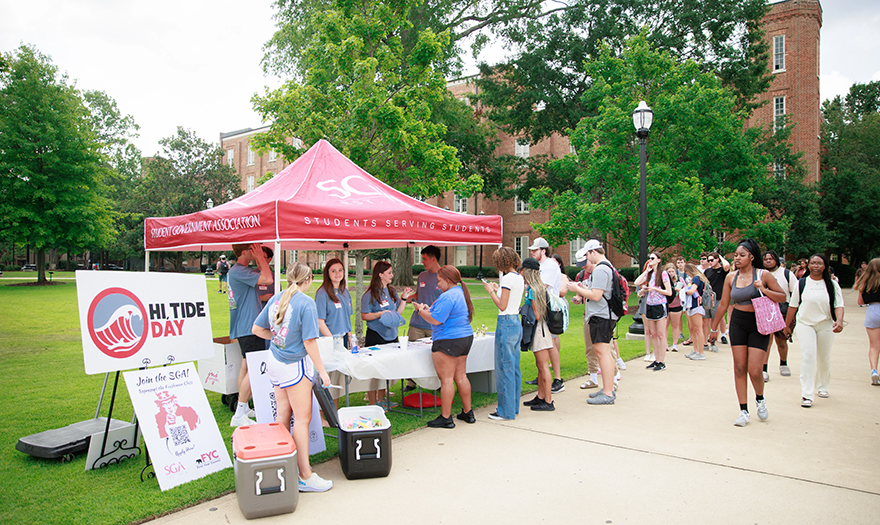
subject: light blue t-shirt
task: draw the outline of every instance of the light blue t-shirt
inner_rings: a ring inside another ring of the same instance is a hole
[[[430,307],[442,292],[438,284],[438,274],[427,271],[424,271],[419,274],[418,279],[417,296],[414,300],[419,303],[427,305]],[[410,321],[410,326],[426,330],[433,330],[434,326],[424,320],[420,315],[414,312]]]
[[[380,290],[380,297],[378,301],[374,300],[372,294],[368,291],[363,295],[361,309],[362,313],[373,313],[380,312],[384,310],[396,311],[400,303],[399,295],[396,300],[391,300],[387,287]],[[397,327],[387,327],[377,319],[367,321],[367,327],[376,332],[386,341],[392,341],[398,338],[398,331]]]
[[[228,275],[228,299],[230,315],[230,339],[236,339],[243,336],[253,335],[252,328],[254,322],[261,310],[261,304],[256,288],[260,275],[260,271],[237,263],[230,268]]]
[[[316,293],[315,301],[318,314],[318,319],[323,319],[328,328],[333,336],[343,335],[351,332],[352,301],[350,294],[347,288],[341,292],[338,290],[334,290],[339,302],[333,302],[327,294],[322,286]]]
[[[271,330],[273,336],[270,342],[270,349],[277,360],[286,363],[294,363],[303,359],[307,354],[304,344],[306,340],[319,338],[320,334],[318,326],[318,319],[315,301],[302,292],[296,292],[291,299],[281,324],[275,325],[274,319],[278,309],[278,303],[283,291],[272,297],[253,323],[261,327]]]
[[[439,296],[430,309],[430,316],[442,324],[432,325],[433,329],[432,338],[436,340],[445,340],[463,338],[474,334],[468,318],[468,309],[462,288],[458,286],[454,286]]]

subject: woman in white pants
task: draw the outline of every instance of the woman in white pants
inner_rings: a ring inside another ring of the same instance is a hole
[[[796,319],[795,333],[799,341],[801,353],[800,379],[802,391],[802,406],[808,408],[812,406],[815,390],[821,398],[829,397],[831,351],[834,334],[842,331],[844,312],[842,293],[838,283],[830,277],[828,260],[822,254],[815,254],[810,257],[808,266],[809,273],[801,279],[792,294],[786,319],[785,335],[790,335],[792,322]]]

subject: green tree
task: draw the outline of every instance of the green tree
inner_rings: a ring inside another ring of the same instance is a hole
[[[136,213],[140,218],[140,228],[143,233],[143,217],[163,217],[187,214],[204,210],[208,199],[219,205],[241,195],[240,178],[233,168],[222,161],[223,151],[219,145],[208,143],[196,135],[194,131],[178,126],[176,134],[159,140],[163,150],[153,158],[144,162],[144,175],[133,190],[131,213]],[[177,270],[182,266],[182,256],[179,252],[176,262]],[[143,251],[143,239],[141,235],[138,248]]]
[[[585,71],[593,80],[593,87],[584,96],[583,104],[593,116],[583,118],[570,138],[578,153],[550,163],[550,172],[574,181],[576,188],[557,193],[544,186],[532,193],[532,205],[552,210],[549,222],[535,227],[554,245],[579,236],[585,237],[599,233],[612,235],[611,243],[621,252],[636,257],[639,250],[639,143],[635,139],[631,113],[641,99],[655,110],[649,141],[648,184],[648,243],[651,250],[664,251],[680,243],[685,254],[693,256],[707,247],[717,246],[713,233],[739,230],[758,236],[764,241],[780,237],[788,224],[781,222],[762,222],[768,210],[753,201],[753,191],[768,183],[765,158],[756,153],[755,142],[760,134],[743,127],[745,111],[737,108],[737,96],[712,73],[704,73],[695,61],[678,62],[669,52],[652,49],[644,33],[631,39],[619,57],[609,46],[601,50],[598,59],[587,64]]]
[[[822,141],[823,149],[821,168],[822,175],[819,186],[822,194],[820,208],[832,240],[832,244],[840,254],[848,256],[851,261],[866,260],[880,253],[880,185],[880,145],[876,139],[880,134],[880,81],[866,84],[854,84],[845,99],[838,96],[822,105],[825,123]]]
[[[49,58],[32,47],[23,46],[3,57],[6,67],[0,73],[0,229],[17,242],[32,244],[37,251],[38,282],[45,282],[45,249],[60,246],[102,245],[111,234],[113,214],[105,194],[103,159],[100,151],[101,145],[91,124],[90,115],[80,93],[65,75],[60,74]]]

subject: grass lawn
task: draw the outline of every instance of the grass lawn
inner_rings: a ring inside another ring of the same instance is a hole
[[[144,456],[99,470],[85,471],[85,453],[68,462],[38,459],[19,452],[14,447],[18,438],[94,417],[104,376],[84,374],[74,272],[54,272],[55,286],[8,286],[26,280],[35,281],[36,272],[5,272],[0,287],[0,358],[3,365],[3,390],[7,396],[4,424],[0,428],[0,486],[3,497],[0,501],[0,523],[95,524],[137,522],[234,491],[233,469],[228,469],[162,493],[155,479],[140,481],[141,470],[145,464]],[[564,380],[585,375],[587,366],[583,351],[582,325],[583,307],[572,305],[570,329],[562,336],[562,368]],[[228,335],[228,311],[225,295],[217,293],[217,278],[208,278],[206,282],[214,336]],[[479,283],[470,280],[469,285],[475,308],[474,327],[484,325],[494,331],[497,310]],[[216,392],[206,392],[231,456],[231,429],[228,425],[231,414]],[[388,413],[395,436],[421,427],[435,415],[429,412],[424,418]],[[645,354],[642,341],[626,341],[623,337],[633,318],[627,317],[618,324],[621,354],[625,360]],[[112,417],[124,421],[132,421],[133,409],[121,376]],[[336,439],[327,437],[328,451],[312,457],[313,465],[338,455]],[[522,361],[523,380],[536,377],[534,358],[524,353]],[[474,408],[494,404],[496,395],[474,393]],[[114,377],[112,373],[101,415],[106,416]],[[352,405],[364,404],[363,395],[353,394]],[[532,392],[537,388],[524,384],[523,393]],[[575,390],[578,386],[572,381],[566,388]],[[460,403],[456,401],[454,413],[460,412]],[[412,315],[409,307],[404,316]]]

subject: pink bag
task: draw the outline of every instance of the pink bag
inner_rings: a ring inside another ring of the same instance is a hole
[[[761,291],[761,297],[752,299],[751,301],[755,312],[757,328],[762,335],[769,335],[784,329],[786,325],[785,320],[781,313],[778,303],[767,297]]]

